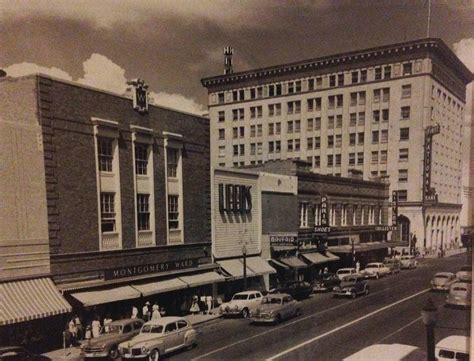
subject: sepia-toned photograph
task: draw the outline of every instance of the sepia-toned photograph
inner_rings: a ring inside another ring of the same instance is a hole
[[[474,238],[474,75],[474,0],[0,0],[0,361],[90,360],[249,361],[474,361],[472,290],[472,245]]]

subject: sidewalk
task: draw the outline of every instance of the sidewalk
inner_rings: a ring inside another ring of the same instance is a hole
[[[80,353],[81,351],[79,346],[75,347],[67,348],[66,350],[62,349],[55,350],[44,354],[46,356],[50,358],[55,361],[66,360],[72,361],[72,360],[76,361],[82,360]],[[198,325],[223,317],[220,313],[218,308],[212,309],[210,314],[199,314],[183,316],[194,326]]]
[[[444,257],[447,257],[463,253],[467,252],[467,249],[465,248],[460,248],[456,249],[446,250],[445,253]],[[438,258],[438,255],[434,253],[432,254],[428,254],[423,258],[427,259]]]

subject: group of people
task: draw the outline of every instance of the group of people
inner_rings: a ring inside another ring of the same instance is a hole
[[[146,322],[150,320],[155,320],[160,318],[166,315],[166,312],[164,307],[159,308],[161,307],[155,302],[152,306],[151,303],[147,301],[142,308],[141,318]],[[132,309],[132,314],[131,318],[138,318],[139,316],[139,312],[137,308],[138,307],[133,306]]]

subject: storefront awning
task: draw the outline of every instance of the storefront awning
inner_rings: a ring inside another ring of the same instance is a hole
[[[312,252],[310,253],[302,253],[301,256],[305,258],[307,260],[314,265],[327,263],[333,261],[339,260],[339,257],[338,257],[334,255],[327,251],[325,256],[324,254],[317,252]]]
[[[283,263],[275,259],[272,259],[271,262],[273,264],[276,266],[281,268],[285,270],[289,270],[290,268],[290,267]]]
[[[179,280],[185,283],[190,287],[195,287],[208,284],[225,281],[225,277],[215,272],[206,272],[204,273],[196,274],[187,276],[183,276],[179,277]]]
[[[246,265],[253,271],[253,275],[257,276],[258,275],[262,275],[276,273],[276,270],[268,264],[268,262],[260,257],[250,257],[246,259]]]
[[[163,293],[180,289],[188,288],[188,284],[184,282],[178,278],[173,278],[171,279],[141,284],[132,284],[131,286],[140,292],[144,297],[149,296],[155,294]]]
[[[389,244],[384,242],[374,242],[372,243],[367,243],[359,244],[355,245],[354,249],[355,253],[367,252],[368,251],[383,249],[387,249],[389,248]],[[342,245],[344,246],[339,246],[329,247],[330,251],[336,253],[352,253],[352,246],[350,245]]]
[[[239,259],[232,259],[230,260],[225,260],[219,261],[217,262],[225,272],[229,273],[228,274],[236,279],[241,278],[243,278],[243,264],[241,260]],[[246,269],[247,276],[252,276],[253,274],[252,270],[249,268],[248,263]]]
[[[90,306],[112,302],[120,301],[130,299],[139,298],[141,294],[138,290],[130,286],[123,286],[119,287],[111,288],[99,290],[95,290],[73,293],[71,295],[85,306]]]
[[[71,307],[67,301],[62,296],[50,278],[39,278],[35,279],[0,283],[0,325],[4,325],[37,319],[65,313],[71,312]]]
[[[291,257],[283,258],[281,258],[278,260],[289,266],[292,268],[303,268],[309,266],[306,264],[301,260],[295,256]]]

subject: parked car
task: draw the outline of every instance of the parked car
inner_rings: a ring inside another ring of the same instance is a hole
[[[257,307],[255,311],[251,313],[251,321],[257,323],[279,323],[283,320],[300,315],[302,309],[300,303],[292,298],[289,294],[276,293],[274,294],[270,294],[264,297],[261,304]]]
[[[425,361],[427,357],[425,352],[414,346],[402,344],[374,344],[363,349],[347,357],[342,361],[361,361],[372,360],[395,361]]]
[[[385,266],[389,269],[391,274],[399,273],[401,269],[401,261],[395,258],[386,258],[383,262]]]
[[[447,298],[447,305],[455,306],[470,307],[471,305],[471,301],[472,287],[471,283],[467,282],[456,282],[451,284]]]
[[[401,265],[401,269],[413,269],[417,267],[417,262],[414,256],[412,255],[402,255],[400,259]]]
[[[385,276],[389,274],[390,274],[390,269],[380,262],[375,262],[371,263],[368,263],[365,268],[361,273],[365,277],[370,278],[374,278],[379,279],[377,278]]]
[[[325,273],[323,274],[318,276],[313,283],[313,291],[315,292],[319,292],[332,290],[335,286],[339,285],[341,281],[337,275],[333,273]]]
[[[436,273],[431,282],[431,289],[434,291],[438,290],[441,291],[448,291],[450,286],[455,282],[457,281],[456,276],[454,273],[448,272],[440,272]]]
[[[369,293],[369,289],[368,285],[363,276],[356,275],[347,276],[343,278],[340,285],[335,287],[333,291],[333,297],[342,296],[349,296],[354,299],[357,295],[363,294],[367,295]]]
[[[120,343],[128,340],[137,335],[140,331],[144,323],[144,321],[140,319],[124,319],[120,320],[114,321],[108,325],[108,332],[82,343],[81,348],[81,356],[84,358],[88,358],[107,357],[111,359],[115,359],[119,357],[118,346]]]
[[[182,348],[190,348],[197,344],[196,331],[188,321],[184,318],[172,316],[167,316],[159,319],[146,322],[142,327],[138,335],[127,341],[120,343],[118,347],[122,359],[132,359],[149,357],[149,360],[158,361],[162,355],[169,353]]]
[[[341,281],[345,276],[352,275],[357,273],[355,268],[342,268],[338,270],[337,269],[336,274]]]
[[[260,304],[262,300],[263,296],[261,292],[257,291],[246,291],[237,293],[232,297],[231,301],[221,304],[220,309],[220,313],[224,315],[240,315],[245,318],[249,317],[250,312],[255,310]]]
[[[52,361],[49,357],[44,356],[35,354],[20,346],[7,346],[3,347],[0,347],[0,361]]]
[[[466,265],[461,267],[460,272],[459,270],[456,274],[457,279],[461,281],[472,281],[472,266],[468,265]]]
[[[272,293],[286,293],[290,295],[295,299],[299,300],[307,298],[312,294],[313,290],[312,286],[308,282],[302,281],[295,281],[293,282],[289,282],[278,288],[272,291]]]
[[[470,345],[470,341],[469,337],[465,336],[456,335],[452,335],[445,338],[438,342],[435,347],[435,356],[437,360],[446,360],[469,361]]]

